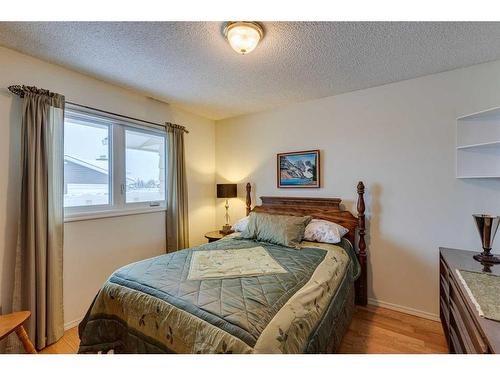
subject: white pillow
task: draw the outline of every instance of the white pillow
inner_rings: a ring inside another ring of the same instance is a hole
[[[249,220],[249,216],[247,216],[239,220],[234,224],[233,223],[232,230],[233,230],[237,232],[242,232],[247,228]]]
[[[348,233],[348,229],[338,224],[328,221],[324,220],[312,219],[310,223],[306,226],[303,239],[307,241],[312,241],[335,244],[340,242],[342,237],[347,233]]]

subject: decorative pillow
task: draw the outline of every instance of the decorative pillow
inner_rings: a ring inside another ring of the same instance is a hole
[[[348,233],[348,229],[336,223],[325,220],[312,219],[305,229],[304,234],[304,240],[335,244],[340,242],[343,236]]]
[[[258,241],[268,242],[284,246],[295,248],[300,248],[299,244],[303,239],[305,228],[312,218],[309,216],[301,217],[297,216],[279,215],[252,212],[249,216],[249,221],[247,227],[241,234],[239,238],[244,239],[254,239]]]
[[[242,232],[247,228],[249,220],[249,216],[247,216],[239,220],[234,224],[233,223],[232,230],[233,230],[237,232]]]

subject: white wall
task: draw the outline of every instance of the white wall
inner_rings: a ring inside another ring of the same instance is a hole
[[[64,94],[69,101],[156,122],[168,121],[187,126],[190,132],[186,137],[186,158],[189,190],[190,240],[192,245],[204,242],[203,233],[214,228],[215,212],[214,208],[215,134],[214,122],[178,109],[147,97],[139,93],[115,86],[40,60],[0,47],[0,290],[1,294],[0,307],[6,303],[12,288],[13,257],[17,233],[19,177],[20,101],[5,89],[12,84],[30,84]],[[100,286],[115,268],[134,261],[161,254],[165,249],[164,212],[131,216],[65,223],[64,264],[64,288],[65,322],[69,323],[82,317]]]
[[[225,120],[216,123],[216,182],[231,181],[242,183],[250,181],[254,186],[256,196],[271,195],[342,197],[350,209],[356,199],[355,188],[358,180],[364,180],[367,189],[368,247],[369,255],[369,297],[387,304],[395,304],[420,315],[436,317],[438,313],[438,246],[445,246],[469,249],[480,249],[480,243],[471,214],[478,212],[500,213],[500,180],[456,180],[455,172],[456,117],[500,105],[500,61],[453,71],[288,106],[270,111]],[[322,189],[276,189],[276,152],[321,149],[323,185]],[[244,215],[244,204],[242,199],[231,201],[233,221]],[[223,219],[222,202],[217,202],[217,219],[219,225]],[[500,249],[500,239],[495,246]]]

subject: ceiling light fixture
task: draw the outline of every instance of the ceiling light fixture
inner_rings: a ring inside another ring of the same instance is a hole
[[[253,51],[256,47],[264,35],[263,27],[257,22],[241,22],[228,22],[224,29],[224,35],[232,48],[240,54],[244,55]]]

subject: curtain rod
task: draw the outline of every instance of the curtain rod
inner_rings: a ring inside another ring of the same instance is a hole
[[[78,107],[92,110],[127,119],[140,122],[147,124],[163,127],[171,126],[182,130],[186,133],[190,132],[183,126],[166,122],[165,124],[161,124],[128,116],[115,113],[92,107],[79,104],[74,102],[66,101],[66,103]],[[8,87],[9,91],[18,96],[23,98],[26,90],[39,90],[33,86],[26,86],[14,85]],[[44,92],[51,93],[46,90],[41,90]]]
[[[185,133],[189,133],[189,131],[183,126],[167,122],[164,124],[157,123],[132,117],[107,111],[100,109],[75,103],[74,102],[66,101],[66,103],[75,106],[83,108],[97,111],[111,115],[127,119],[157,126],[164,127],[170,125],[176,128],[182,129]]]

